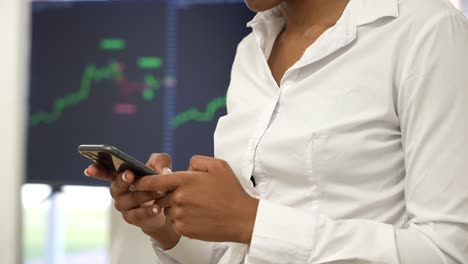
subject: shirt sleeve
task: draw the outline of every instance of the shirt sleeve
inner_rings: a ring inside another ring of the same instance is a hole
[[[210,264],[218,263],[221,258],[226,251],[228,247],[219,243],[196,240],[185,237],[182,236],[177,244],[172,249],[168,250],[163,250],[157,241],[151,238],[152,245],[157,257],[161,264],[185,264],[187,263]]]
[[[402,142],[405,155],[405,168],[406,172],[405,189],[407,220],[404,227],[398,228],[388,224],[368,220],[358,219],[335,220],[314,211],[307,212],[265,200],[260,201],[251,244],[245,263],[393,263],[412,264],[416,263],[435,264],[468,263],[468,71],[468,26],[465,18],[451,11],[430,20],[421,30],[415,41],[411,57],[406,59],[410,66],[407,75],[399,86],[398,103],[398,112],[401,124]]]

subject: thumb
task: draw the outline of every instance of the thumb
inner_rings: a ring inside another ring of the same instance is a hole
[[[161,174],[167,173],[171,173],[170,169],[172,168],[171,159],[169,155],[165,153],[153,153],[146,164],[147,166],[152,168],[157,172]],[[169,169],[169,171],[164,171],[165,168]]]
[[[136,181],[134,185],[134,189],[140,191],[150,191],[157,192],[161,194],[166,193],[172,191],[176,189],[184,183],[186,176],[186,172],[174,172],[176,173],[154,176],[147,176],[143,177]]]

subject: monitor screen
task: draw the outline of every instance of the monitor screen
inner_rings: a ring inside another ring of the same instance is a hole
[[[27,182],[57,185],[108,185],[108,183],[83,176],[83,170],[90,164],[89,160],[78,154],[77,147],[81,144],[104,144],[113,145],[144,163],[153,152],[167,152],[173,157],[173,170],[186,170],[192,154],[213,156],[213,134],[218,118],[225,114],[225,97],[230,78],[230,71],[237,45],[250,31],[245,25],[254,15],[242,1],[194,1],[154,0],[150,1],[37,1],[31,3],[31,32],[29,108],[27,153]]]

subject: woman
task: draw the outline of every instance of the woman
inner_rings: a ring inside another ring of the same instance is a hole
[[[84,173],[93,177],[112,180],[111,191],[116,206],[128,223],[138,226],[153,239],[156,252],[162,263],[468,263],[468,133],[466,116],[468,109],[468,43],[468,24],[465,18],[445,0],[246,0],[247,5],[259,14],[248,24],[254,31],[240,43],[234,63],[227,100],[228,114],[220,119],[215,134],[215,158],[196,156],[191,160],[188,171],[171,173],[170,158],[164,154],[151,155],[148,165],[165,175],[143,178],[135,182],[133,174],[128,171],[117,177],[91,165]]]

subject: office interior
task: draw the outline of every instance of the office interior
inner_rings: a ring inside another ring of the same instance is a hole
[[[245,7],[243,0],[201,0],[89,1],[67,0],[57,1],[1,0],[0,5],[0,54],[0,81],[4,93],[0,107],[2,143],[3,187],[1,192],[0,245],[1,264],[46,264],[81,263],[95,264],[120,263],[157,263],[148,237],[137,228],[126,224],[113,206],[107,183],[85,177],[82,172],[90,161],[77,153],[78,144],[114,144],[143,161],[153,152],[167,152],[174,156],[175,169],[184,169],[193,153],[212,155],[212,135],[218,118],[225,114],[225,99],[231,65],[237,44],[249,31],[245,24],[255,15]],[[450,0],[461,11],[468,15],[468,0]],[[187,138],[187,130],[200,136],[196,142]]]

